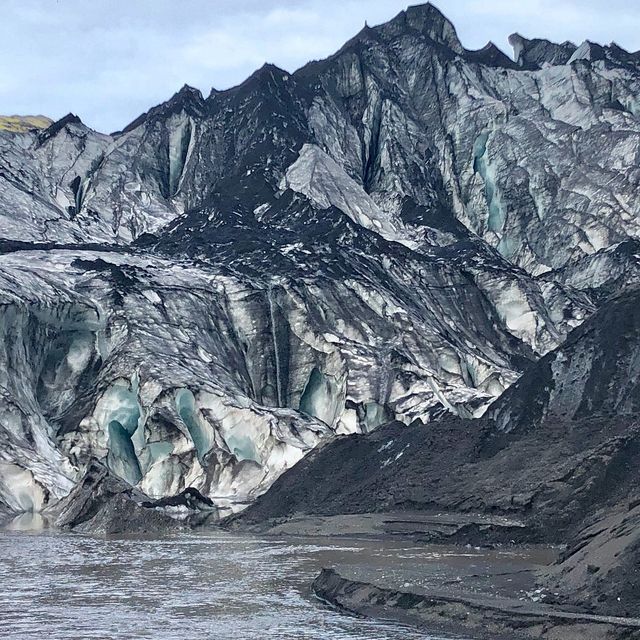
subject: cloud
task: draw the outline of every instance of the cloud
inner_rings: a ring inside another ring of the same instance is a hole
[[[91,0],[3,0],[3,19],[0,23],[0,113],[42,113],[57,118],[72,110],[91,126],[104,131],[120,129],[143,111],[165,99],[186,82],[201,89],[206,94],[212,86],[221,89],[238,84],[266,61],[292,71],[310,60],[328,56],[361,29],[366,19],[371,25],[386,21],[415,0],[241,0]],[[640,48],[640,6],[619,0],[434,0],[441,10],[454,22],[464,46],[477,49],[491,39],[508,51],[507,36],[516,30],[529,37],[541,36],[556,40],[582,41],[586,38],[604,42],[614,41],[633,50]]]

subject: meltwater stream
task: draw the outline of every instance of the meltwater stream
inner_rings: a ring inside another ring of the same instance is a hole
[[[413,553],[409,548],[403,549],[377,541],[278,540],[211,532],[156,539],[95,538],[44,530],[40,533],[0,530],[0,635],[3,639],[102,640],[149,638],[156,640],[207,639],[224,640],[290,639],[337,640],[406,640],[436,638],[406,627],[344,615],[322,604],[310,593],[310,584],[323,565],[363,563],[391,564],[396,553]]]

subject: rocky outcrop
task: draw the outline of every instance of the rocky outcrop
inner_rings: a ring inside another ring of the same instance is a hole
[[[142,505],[144,495],[134,489],[124,481],[110,473],[108,469],[98,462],[93,461],[89,465],[83,478],[66,497],[46,512],[55,527],[81,532],[107,535],[129,533],[156,533],[176,530],[180,528],[178,522],[160,511]]]
[[[83,477],[66,497],[44,510],[45,521],[48,526],[78,532],[106,535],[123,534],[153,534],[173,532],[199,525],[206,521],[214,522],[219,519],[219,513],[212,501],[197,490],[190,487],[176,495],[154,500],[129,484],[97,460],[91,460]]]
[[[632,287],[606,301],[598,315],[571,333],[559,349],[546,355],[534,365],[530,374],[526,374],[505,392],[491,410],[491,415],[501,430],[526,429],[550,416],[554,419],[576,420],[596,415],[618,417],[640,415],[640,288]]]

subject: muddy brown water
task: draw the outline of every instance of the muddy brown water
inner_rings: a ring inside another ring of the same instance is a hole
[[[319,602],[310,591],[310,585],[322,566],[350,567],[393,582],[427,584],[435,576],[449,576],[454,582],[505,559],[510,569],[526,564],[526,558],[491,552],[422,546],[390,540],[307,538],[274,539],[212,531],[160,538],[100,538],[43,530],[0,530],[0,637],[10,639],[119,639],[148,638],[159,640],[190,638],[214,639],[405,640],[441,638],[400,625],[344,615]]]

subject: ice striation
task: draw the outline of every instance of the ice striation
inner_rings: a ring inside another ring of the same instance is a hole
[[[339,434],[368,432],[391,420],[426,422],[446,412],[476,418],[534,361],[552,351],[610,295],[637,281],[639,269],[640,58],[614,45],[555,43],[513,35],[514,60],[490,43],[478,52],[464,49],[451,23],[432,4],[411,7],[386,24],[364,29],[327,60],[312,62],[293,73],[266,64],[239,86],[207,96],[188,86],[117,133],[95,133],[72,114],[42,130],[0,131],[0,499],[12,511],[48,509],[79,486],[93,460],[152,499],[162,499],[193,488],[225,510],[242,508],[317,445]]]

